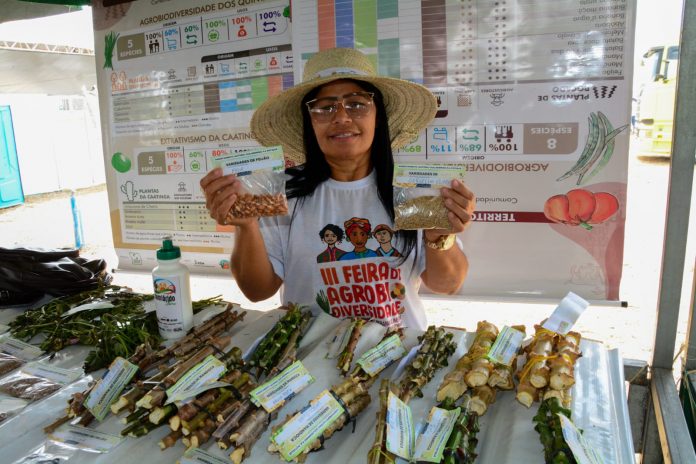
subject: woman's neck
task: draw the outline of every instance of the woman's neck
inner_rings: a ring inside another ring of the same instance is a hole
[[[339,163],[328,161],[330,167],[332,179],[342,182],[348,182],[362,179],[368,176],[372,170],[372,164],[369,159],[365,161],[357,163],[353,161],[339,162]]]

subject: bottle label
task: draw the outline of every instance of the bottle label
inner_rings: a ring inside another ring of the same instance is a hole
[[[153,276],[154,292],[159,330],[161,334],[178,335],[183,335],[184,330],[183,311],[181,296],[180,278],[177,276],[165,276],[167,277]]]

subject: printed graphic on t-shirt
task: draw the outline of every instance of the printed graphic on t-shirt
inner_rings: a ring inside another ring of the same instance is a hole
[[[402,256],[398,249],[393,246],[394,231],[386,224],[379,224],[373,228],[369,218],[353,217],[344,221],[343,228],[335,224],[326,224],[319,232],[319,237],[324,248],[316,257],[318,273],[316,277],[316,303],[327,313],[338,318],[356,317],[375,321],[386,326],[401,326],[401,314],[405,311],[404,301],[406,292],[397,258]]]

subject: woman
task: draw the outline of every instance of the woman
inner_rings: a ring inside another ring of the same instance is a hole
[[[393,163],[392,150],[408,143],[423,130],[436,114],[437,102],[425,87],[403,80],[376,76],[368,57],[352,49],[332,49],[317,53],[305,65],[303,82],[266,101],[252,116],[251,128],[258,141],[264,145],[283,145],[287,158],[299,166],[287,170],[290,176],[286,188],[289,199],[289,216],[260,219],[236,219],[226,222],[237,226],[231,270],[244,294],[254,302],[269,298],[283,285],[282,301],[309,305],[316,311],[322,310],[336,317],[357,317],[374,320],[386,326],[405,326],[424,330],[427,325],[424,309],[417,293],[422,281],[434,292],[450,294],[458,291],[468,272],[468,260],[458,245],[454,246],[454,234],[463,231],[471,219],[475,202],[473,193],[458,181],[441,190],[451,226],[449,230],[399,231],[394,236],[395,246],[401,251],[402,257],[358,256],[354,258],[316,264],[316,255],[321,251],[310,237],[326,224],[346,224],[357,221],[394,226],[392,187]],[[221,224],[243,188],[235,176],[223,176],[219,170],[212,170],[201,181],[210,215]],[[358,226],[355,237],[361,249],[374,249],[379,245]]]

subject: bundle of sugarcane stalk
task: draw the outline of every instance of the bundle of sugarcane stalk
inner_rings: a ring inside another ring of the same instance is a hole
[[[462,408],[446,444],[443,454],[442,464],[473,464],[477,456],[476,449],[478,442],[477,435],[479,431],[478,419],[479,415],[466,406]]]
[[[535,326],[536,334],[531,344],[526,348],[527,362],[519,374],[520,380],[516,397],[519,402],[529,408],[534,401],[547,399],[552,397],[556,398],[568,408],[572,399],[570,391],[575,382],[574,373],[574,364],[581,355],[579,346],[581,338],[580,334],[576,332],[569,332],[563,335],[552,332],[540,326]]]
[[[356,319],[351,322],[350,330],[351,332],[346,345],[338,357],[337,366],[342,375],[346,375],[349,371],[354,356],[354,352],[361,335],[362,329],[366,321],[362,319]]]
[[[572,452],[568,446],[564,438],[561,425],[561,420],[558,414],[571,418],[571,411],[561,406],[560,401],[556,398],[549,398],[541,402],[539,409],[533,420],[535,424],[535,429],[539,434],[541,442],[544,448],[544,453],[545,463],[550,464],[575,464],[576,460]]]
[[[383,379],[380,385],[379,395],[380,401],[380,407],[377,413],[377,419],[375,433],[375,440],[368,454],[368,464],[393,464],[396,460],[396,456],[387,450],[386,440],[387,436],[387,420],[388,402],[389,392],[396,393],[397,387],[387,379]]]
[[[184,436],[193,435],[187,440],[197,445],[209,440],[211,431],[208,421],[209,415],[215,413],[252,380],[248,373],[242,371],[241,349],[234,347],[226,352],[221,351],[214,353],[225,365],[228,372],[219,380],[232,385],[203,392],[192,402],[182,406],[186,414],[182,420],[183,413],[177,409],[175,403],[166,404],[166,388],[171,387],[191,369],[211,354],[209,350],[210,346],[204,346],[188,359],[181,363],[151,389],[135,402],[136,409],[122,420],[127,425],[120,433],[125,436],[139,437],[168,422],[172,423],[176,417],[177,428],[171,427],[176,431],[180,429]]]
[[[413,360],[406,366],[403,378],[400,383],[400,392],[399,397],[404,403],[408,403],[413,396],[422,397],[422,389],[433,377],[437,370],[448,365],[448,358],[456,349],[456,343],[452,341],[453,334],[435,326],[429,326],[424,334],[417,338],[421,344]]]
[[[321,449],[325,441],[331,438],[333,434],[339,431],[348,423],[356,418],[369,404],[371,400],[369,393],[369,389],[378,376],[370,376],[364,380],[359,376],[355,377],[351,375],[341,383],[330,388],[331,395],[340,400],[339,402],[344,409],[344,413],[340,416],[326,428],[318,438],[308,444],[302,452],[293,461],[302,463],[306,460],[310,452]],[[301,412],[299,412],[292,415],[288,415],[284,421],[273,428],[274,432]],[[272,441],[267,450],[272,453],[279,453],[279,448]]]
[[[206,352],[223,350],[229,343],[230,337],[220,335],[224,332],[228,331],[245,316],[246,312],[237,313],[233,304],[228,303],[224,311],[214,316],[200,326],[192,328],[187,335],[167,348],[156,349],[146,343],[139,346],[128,359],[130,363],[138,366],[138,370],[127,392],[109,407],[115,415],[126,408],[132,413],[136,407],[136,403],[149,393],[152,385],[159,385],[166,380],[170,382],[175,378],[180,378],[191,367],[197,363],[192,358],[201,359],[197,347],[204,345]],[[68,403],[65,415],[43,429],[50,434],[61,425],[75,419],[81,426],[88,426],[95,417],[83,405],[95,383],[88,390],[74,394]],[[160,404],[164,397],[164,390],[160,387],[157,393],[156,405]]]
[[[289,346],[297,345],[311,319],[311,312],[291,303],[288,307],[286,314],[279,320],[260,342],[251,355],[247,365],[248,368],[256,368],[256,377],[260,378],[268,373],[280,360],[285,349]]]

